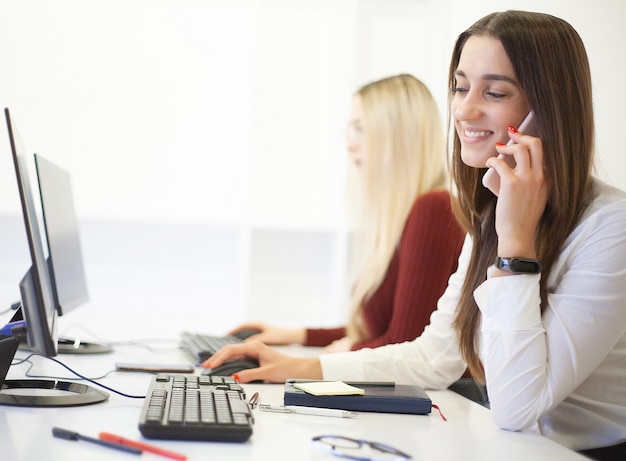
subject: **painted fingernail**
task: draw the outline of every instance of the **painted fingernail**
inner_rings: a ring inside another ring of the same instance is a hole
[[[515,127],[511,126],[508,126],[508,130],[512,133],[517,133],[518,131]]]
[[[500,142],[496,142],[496,146],[500,147],[505,146],[505,144]]]
[[[240,381],[239,375],[235,373],[236,374],[233,374],[230,376],[238,382]]]

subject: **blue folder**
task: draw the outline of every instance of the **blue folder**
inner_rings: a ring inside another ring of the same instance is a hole
[[[290,405],[340,409],[354,411],[413,414],[423,415],[431,413],[432,407],[432,401],[421,387],[416,385],[399,385],[388,383],[346,382],[365,391],[363,395],[312,395],[294,387],[295,382],[309,382],[313,380],[299,379],[289,379],[285,381],[284,396],[284,406]]]

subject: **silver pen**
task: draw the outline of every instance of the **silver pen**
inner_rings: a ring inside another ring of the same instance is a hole
[[[323,416],[346,418],[352,418],[357,416],[357,413],[345,410],[299,406],[274,406],[266,404],[260,404],[258,408],[262,411],[285,413],[301,414]]]

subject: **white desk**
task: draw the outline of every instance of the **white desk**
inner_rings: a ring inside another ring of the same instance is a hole
[[[585,458],[538,435],[507,432],[499,429],[491,421],[488,410],[450,391],[429,391],[430,397],[448,419],[444,422],[437,411],[427,416],[361,413],[354,419],[271,413],[254,410],[255,422],[253,435],[247,443],[237,444],[207,442],[149,441],[159,446],[186,454],[189,460],[238,460],[298,459],[321,460],[339,459],[314,447],[310,442],[313,436],[324,434],[338,434],[390,444],[412,455],[414,460],[460,460],[501,461],[505,455],[507,461],[526,460],[581,460]],[[0,447],[3,461],[59,460],[86,459],[90,461],[136,459],[131,455],[85,442],[74,442],[53,438],[51,428],[57,426],[95,437],[102,431],[113,432],[129,438],[141,439],[137,425],[142,401],[111,394],[109,401],[89,406],[66,408],[32,408],[0,407]],[[115,361],[135,361],[149,359],[154,362],[169,362],[185,360],[185,356],[179,351],[153,353],[136,346],[118,346],[114,353],[97,356],[63,355],[56,357],[86,376],[98,376],[114,368]],[[151,378],[149,374],[129,372],[115,372],[100,382],[126,393],[143,395]],[[249,397],[255,391],[259,391],[261,403],[282,404],[282,385],[255,384],[244,386]],[[32,372],[67,377],[72,376],[57,364],[42,358],[36,358]],[[10,368],[9,378],[23,378],[26,364]],[[141,459],[169,459],[144,452]]]
[[[362,413],[355,419],[348,419],[267,413],[254,410],[256,420],[251,439],[243,444],[166,441],[151,441],[157,445],[186,454],[189,460],[321,460],[340,459],[313,447],[310,441],[313,436],[331,433],[387,443],[412,455],[414,461],[435,460],[448,461],[469,460],[526,461],[530,459],[552,461],[581,460],[585,458],[540,436],[508,432],[498,429],[491,420],[488,410],[450,391],[429,391],[430,397],[448,419],[444,422],[436,411],[427,416]],[[219,334],[243,320],[230,310],[223,309],[230,304],[213,299],[202,271],[203,260],[190,251],[188,264],[176,264],[165,258],[153,264],[137,264],[120,252],[107,259],[110,242],[105,238],[97,253],[104,254],[100,263],[87,266],[88,277],[94,284],[89,303],[60,318],[60,333],[85,339],[100,336],[109,341],[133,340],[139,338],[178,338],[182,329]],[[90,406],[67,408],[32,408],[0,407],[0,461],[68,460],[87,459],[91,461],[137,459],[167,461],[163,458],[145,452],[141,458],[85,442],[74,442],[53,438],[51,430],[54,425],[90,436],[106,431],[135,439],[141,438],[137,426],[143,400],[131,399],[111,393],[108,401]],[[113,369],[116,362],[152,361],[169,363],[189,360],[178,350],[173,350],[171,342],[169,351],[153,351],[137,346],[118,346],[113,354],[94,356],[63,355],[56,357],[86,377],[100,376]],[[0,309],[19,297],[17,284],[27,266],[9,258],[0,260]],[[128,394],[144,395],[152,376],[147,373],[112,373],[100,382]],[[258,385],[244,385],[249,395],[258,390],[261,402],[282,405],[282,385]],[[53,362],[35,357],[32,373],[51,376],[72,377],[70,373]],[[8,378],[23,379],[27,365],[11,366]],[[3,255],[10,254],[14,239],[3,239],[0,243]],[[292,352],[309,354],[318,352],[310,348],[296,348]],[[11,318],[9,313],[0,316],[2,326]],[[151,242],[156,252],[162,242]]]

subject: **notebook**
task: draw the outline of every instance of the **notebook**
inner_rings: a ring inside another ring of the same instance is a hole
[[[312,380],[298,379],[289,379],[285,381],[284,394],[284,406],[290,405],[340,409],[354,411],[389,413],[418,414],[422,415],[431,413],[432,407],[432,401],[423,389],[416,385],[398,385],[391,383],[372,383],[362,382],[358,383],[346,381],[347,384],[363,389],[364,393],[360,395],[313,395],[296,388],[294,383],[312,382]]]

